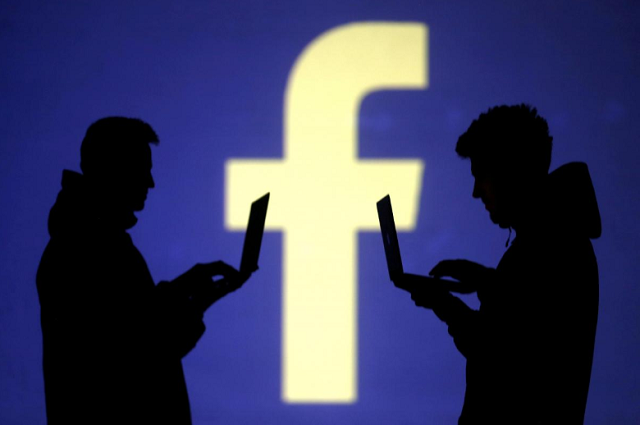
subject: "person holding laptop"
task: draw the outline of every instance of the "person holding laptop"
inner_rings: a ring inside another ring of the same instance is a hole
[[[191,424],[190,409],[181,360],[195,345],[204,332],[203,313],[212,303],[243,285],[253,270],[240,272],[221,261],[197,265],[173,281],[154,284],[145,261],[127,232],[138,221],[134,213],[142,210],[149,190],[155,186],[151,172],[152,160],[150,144],[158,144],[158,138],[151,126],[141,120],[121,117],[109,117],[98,120],[89,127],[81,147],[81,174],[67,170],[63,171],[62,188],[49,216],[50,240],[42,256],[36,279],[41,308],[41,321],[43,336],[43,367],[48,425],[60,424],[143,423]]]
[[[599,237],[601,230],[600,217],[587,166],[582,163],[569,163],[549,174],[552,144],[547,122],[529,105],[495,106],[479,116],[457,141],[456,152],[463,158],[470,159],[472,176],[475,180],[472,196],[483,202],[492,222],[502,228],[515,230],[516,236],[495,269],[465,260],[444,260],[429,272],[433,278],[404,274],[395,278],[396,285],[409,290],[416,305],[430,309],[445,322],[457,348],[466,358],[466,394],[458,424],[583,424],[591,372],[598,310],[598,268],[590,239]],[[434,278],[449,277],[475,288],[481,304],[479,310],[472,309],[440,285],[433,285]]]

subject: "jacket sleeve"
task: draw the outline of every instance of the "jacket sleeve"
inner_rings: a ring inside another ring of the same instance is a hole
[[[480,312],[469,307],[463,301],[447,292],[434,306],[433,311],[438,317],[448,325],[448,332],[453,338],[456,346],[463,356],[467,357],[475,352],[478,342],[478,332],[480,325],[481,317]]]
[[[82,247],[78,244],[71,247],[63,247],[57,251],[53,269],[49,273],[49,291],[41,291],[43,308],[47,310],[46,322],[49,327],[57,329],[56,336],[64,335],[69,344],[76,347],[84,346],[91,351],[104,353],[104,357],[112,356],[116,358],[147,356],[151,353],[168,357],[181,358],[193,348],[205,330],[201,312],[193,306],[188,295],[166,282],[155,285],[141,255],[132,246],[108,244],[95,250],[95,244]]]
[[[181,358],[193,349],[205,330],[202,311],[196,305],[193,300],[169,282],[162,281],[155,288],[154,294],[153,317],[155,332],[155,342],[160,348],[172,353]]]

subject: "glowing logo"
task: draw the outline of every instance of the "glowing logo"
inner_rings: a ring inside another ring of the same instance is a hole
[[[427,26],[417,23],[366,22],[346,25],[331,30],[316,38],[299,56],[289,76],[284,105],[284,158],[268,160],[229,160],[226,165],[225,217],[227,229],[245,230],[247,205],[266,192],[272,192],[266,229],[283,231],[283,311],[282,398],[289,403],[351,403],[357,399],[357,231],[363,230],[379,231],[375,202],[389,192],[393,198],[396,223],[400,230],[410,230],[415,226],[420,194],[423,165],[420,160],[358,160],[358,114],[361,101],[370,92],[388,89],[421,89],[427,86]]]

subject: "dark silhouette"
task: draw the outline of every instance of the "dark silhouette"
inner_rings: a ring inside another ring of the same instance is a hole
[[[430,308],[446,323],[458,350],[467,358],[465,398],[459,424],[583,424],[591,371],[598,309],[598,269],[590,239],[599,237],[601,232],[599,211],[587,167],[582,163],[569,163],[548,175],[552,142],[546,121],[527,105],[494,107],[481,115],[458,140],[456,151],[461,157],[470,159],[472,173],[475,179],[473,197],[481,199],[495,224],[516,231],[516,237],[495,270],[464,260],[445,260],[436,265],[429,273],[435,278],[447,276],[476,286],[481,305],[478,311],[471,309],[458,298],[432,284],[433,278],[405,274],[397,283],[411,286],[412,298],[418,306]]]
[[[242,285],[250,277],[221,262],[197,265],[173,281],[154,284],[145,262],[126,231],[138,221],[133,212],[143,210],[148,190],[154,187],[150,143],[158,144],[158,137],[149,125],[138,119],[111,117],[99,120],[89,127],[81,147],[81,174],[67,170],[63,171],[62,188],[49,216],[50,240],[42,257],[37,276],[37,285],[40,301],[43,338],[43,365],[48,424],[191,424],[190,409],[181,360],[194,346],[204,332],[203,313],[213,302]],[[211,279],[215,276],[223,276],[218,282]]]

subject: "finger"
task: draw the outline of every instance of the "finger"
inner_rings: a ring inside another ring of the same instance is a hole
[[[250,272],[239,272],[238,275],[238,280],[242,283],[246,282],[249,278],[250,278],[251,274]]]
[[[407,282],[407,280],[403,278],[395,278],[397,279],[393,281],[395,287],[405,290],[410,290],[411,288],[411,286],[409,282]]]
[[[211,277],[215,276],[220,275],[224,277],[230,277],[239,272],[235,268],[227,264],[222,261],[214,261],[216,262],[201,264],[201,269],[207,276]]]
[[[474,268],[477,264],[467,260],[455,259],[457,260],[447,260],[440,262],[434,269],[433,277],[451,277],[457,280],[465,280],[473,275]]]
[[[416,297],[412,296],[412,300],[413,300],[415,305],[419,307],[424,307],[428,308],[430,307],[428,303],[424,298],[420,297]]]
[[[248,280],[251,275],[251,273],[245,272],[238,272],[237,274],[229,277],[225,277],[223,280],[227,282],[227,286],[228,285],[234,288],[234,290],[239,288],[244,285],[244,283]]]
[[[218,298],[222,297],[231,292],[235,291],[238,287],[237,283],[224,278],[214,282],[213,291]]]
[[[431,270],[429,274],[434,277],[451,276],[451,272],[455,270],[456,264],[459,260],[442,260]]]
[[[227,283],[227,287],[229,291],[230,292],[234,291],[242,287],[246,280],[245,279],[241,279],[237,277],[233,279],[226,279]]]
[[[428,297],[427,295],[426,297],[423,291],[415,291],[415,290],[411,292],[411,298],[414,302],[419,303],[419,302],[424,303],[425,299],[429,298]]]

